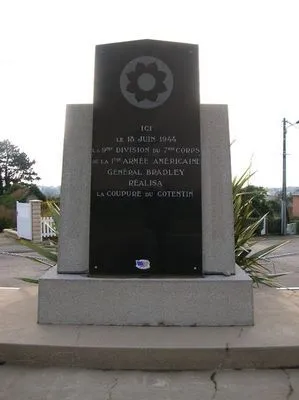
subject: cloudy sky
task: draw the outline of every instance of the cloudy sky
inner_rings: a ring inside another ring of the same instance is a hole
[[[62,0],[56,1],[34,0],[0,0],[0,141],[7,138],[36,160],[36,169],[42,179],[41,184],[54,185],[60,184],[65,107],[66,103],[92,103],[93,93],[94,45],[107,43],[148,38],[199,44],[200,57],[201,103],[224,103],[229,105],[231,140],[235,142],[232,147],[232,167],[234,175],[239,174],[252,162],[253,170],[257,171],[253,183],[270,187],[281,185],[282,171],[282,120],[284,116],[291,122],[299,121],[299,5],[298,0],[249,0],[219,0],[172,1],[166,0],[137,1],[113,0]],[[288,147],[287,184],[299,186],[299,125],[288,129],[287,141]]]

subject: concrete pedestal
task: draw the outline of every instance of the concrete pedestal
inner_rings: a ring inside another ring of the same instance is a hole
[[[38,322],[45,324],[49,323],[56,324],[114,325],[163,326],[218,326],[253,325],[252,290],[252,282],[241,269],[236,268],[236,274],[227,277],[216,275],[211,275],[204,278],[135,278],[117,277],[91,278],[86,275],[58,274],[56,269],[52,268],[42,278],[39,285],[39,299]]]

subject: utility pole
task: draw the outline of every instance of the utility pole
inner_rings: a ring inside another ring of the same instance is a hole
[[[287,199],[286,178],[286,143],[287,125],[286,127],[287,122],[285,118],[283,118],[283,168],[282,187],[282,191],[281,212],[281,234],[286,236],[287,232]]]
[[[291,123],[286,120],[286,118],[283,118],[283,166],[282,187],[281,208],[281,234],[286,236],[287,232],[287,194],[286,173],[286,142],[287,128],[293,126],[297,125],[299,124],[299,120],[294,123]]]

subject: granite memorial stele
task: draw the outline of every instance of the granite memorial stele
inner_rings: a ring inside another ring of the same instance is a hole
[[[147,41],[137,41],[117,44],[96,46],[93,119],[90,233],[90,245],[89,268],[90,274],[112,274],[131,275],[146,271],[156,275],[180,275],[201,274],[202,265],[201,252],[201,191],[198,51],[196,45]]]
[[[58,265],[40,279],[39,290],[38,322],[61,324],[199,326],[253,325],[252,285],[250,278],[234,263],[234,242],[228,116],[227,105],[199,105],[198,45],[150,40],[97,45],[95,55],[94,104],[67,105],[66,116],[61,198],[61,216]]]

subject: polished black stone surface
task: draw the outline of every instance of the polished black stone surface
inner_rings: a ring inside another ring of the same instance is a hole
[[[112,274],[131,275],[135,274],[174,275],[200,275],[202,270],[201,178],[198,61],[198,50],[196,45],[146,40],[96,46],[93,127],[93,141],[90,234],[90,274]],[[140,265],[150,269],[140,270]]]

